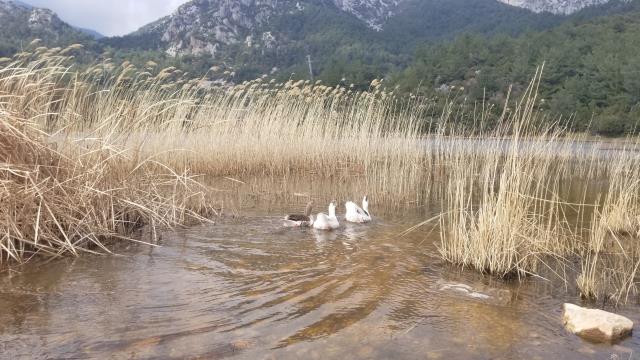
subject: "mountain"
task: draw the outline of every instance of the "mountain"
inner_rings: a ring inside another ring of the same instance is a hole
[[[173,14],[147,25],[130,35],[102,40],[103,44],[119,49],[134,49],[160,51],[172,56],[205,56],[240,69],[238,75],[255,76],[278,68],[287,73],[308,74],[307,54],[311,56],[316,74],[322,75],[326,71],[332,70],[334,78],[343,78],[336,72],[349,72],[353,65],[363,71],[353,76],[354,81],[371,77],[376,73],[384,73],[407,62],[417,45],[429,41],[451,38],[463,32],[476,32],[487,34],[502,32],[513,34],[532,29],[546,29],[563,21],[563,17],[547,14],[539,14],[492,0],[215,0],[193,0],[182,5]]]
[[[172,14],[147,25],[133,33],[122,37],[104,38],[93,30],[72,28],[49,10],[31,7],[18,1],[0,0],[0,36],[0,52],[7,54],[19,48],[24,42],[36,37],[42,38],[47,46],[71,41],[85,41],[99,39],[102,46],[127,52],[151,51],[160,52],[172,57],[198,56],[248,69],[246,76],[258,75],[276,68],[290,72],[306,72],[308,55],[312,58],[317,73],[323,73],[329,61],[340,63],[358,62],[369,67],[369,71],[384,71],[405,64],[412,55],[415,47],[423,43],[455,38],[459,34],[468,32],[486,35],[505,33],[511,35],[551,28],[567,20],[566,14],[606,3],[618,3],[625,0],[358,0],[192,0],[182,5]]]
[[[99,32],[95,30],[86,28],[78,27],[74,27],[74,28],[87,35],[88,35],[94,39],[100,39],[105,37],[104,35]]]
[[[294,73],[296,77],[308,76],[308,60],[310,55],[315,75],[335,81],[345,78],[351,82],[357,83],[402,67],[410,61],[416,47],[427,42],[450,40],[463,33],[516,35],[529,31],[538,31],[555,27],[569,19],[564,13],[606,0],[532,0],[539,3],[555,4],[554,13],[537,12],[537,8],[526,7],[528,2],[511,0],[255,0],[192,0],[182,5],[172,14],[147,25],[127,36],[102,39],[101,43],[112,48],[133,51],[155,51],[179,58],[194,56],[208,58],[210,62],[224,63],[235,70],[237,80],[244,80],[278,69],[284,77]],[[590,16],[599,16],[595,10]]]
[[[313,52],[315,47],[328,48],[318,42],[330,36],[340,36],[359,47],[358,40],[363,40],[366,46],[373,43],[394,53],[410,54],[416,44],[434,40],[452,38],[461,33],[470,32],[485,34],[502,33],[517,34],[525,31],[546,29],[557,25],[568,19],[564,15],[573,14],[587,7],[628,0],[241,0],[192,0],[182,5],[172,14],[145,26],[136,32],[124,37],[106,41],[110,46],[161,50],[172,56],[208,54],[214,58],[228,58],[233,53],[257,52],[261,54],[273,52],[287,52],[293,47],[304,48],[306,52]],[[280,63],[281,67],[288,64]]]
[[[4,2],[8,3],[12,2],[15,6],[12,11],[14,11],[17,9],[24,9],[33,10],[34,6],[31,5],[18,0],[8,1],[10,0],[0,0],[0,2]],[[81,27],[73,26],[73,27],[81,32],[86,34],[90,36],[95,39],[99,39],[105,36],[95,30]],[[11,6],[7,6],[8,9]],[[42,9],[46,11],[50,10]]]
[[[18,51],[36,38],[42,39],[44,45],[51,46],[62,46],[78,42],[86,42],[90,40],[90,37],[61,20],[55,13],[47,9],[33,7],[17,1],[4,0],[0,0],[0,56],[6,56]]]
[[[399,5],[407,0],[334,0],[335,5],[342,10],[353,15],[360,20],[365,22],[370,27],[378,31],[382,30],[384,25],[387,20],[395,15]]]
[[[378,32],[366,22],[359,19],[356,15],[343,10],[330,0],[195,0],[182,5],[171,15],[154,22],[127,36],[103,39],[101,43],[112,48],[130,51],[159,51],[169,55],[181,57],[198,56],[208,58],[219,63],[225,63],[236,70],[237,80],[242,80],[270,72],[277,67],[287,73],[308,74],[307,54],[311,56],[316,73],[320,73],[329,59],[338,56],[346,56],[359,62],[366,62],[369,67],[375,62],[376,72],[395,63],[385,52],[378,37]],[[362,15],[367,8],[357,7]]]
[[[600,5],[610,2],[610,0],[497,0],[503,3],[510,5],[527,9],[537,13],[548,12],[548,13],[568,15],[576,12],[588,7]]]
[[[135,44],[139,43],[136,39],[143,38],[148,47],[161,47],[171,56],[191,54],[197,55],[208,54],[215,57],[221,49],[230,45],[243,44],[248,48],[273,49],[298,38],[298,31],[313,27],[318,33],[329,30],[332,25],[342,22],[347,23],[350,30],[363,29],[368,25],[372,29],[378,27],[390,13],[382,10],[396,5],[386,0],[337,0],[333,1],[263,0],[194,0],[180,6],[173,14],[143,27],[136,32],[123,38]],[[323,20],[325,24],[314,24]],[[341,9],[349,9],[349,13]],[[350,34],[344,34],[348,39]]]

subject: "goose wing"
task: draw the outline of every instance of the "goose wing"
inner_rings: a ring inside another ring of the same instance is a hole
[[[348,212],[358,212],[358,210],[359,208],[357,204],[351,201],[349,201],[345,203],[345,206]]]
[[[366,222],[371,219],[370,218],[369,214],[355,203],[350,201],[345,204],[346,208],[346,213],[345,217],[347,221],[359,223]]]
[[[287,220],[296,222],[311,221],[310,216],[303,215],[299,214],[293,214],[285,216],[285,220]]]
[[[369,214],[359,206],[356,204],[352,202],[351,205],[353,209],[357,214],[365,216],[369,216]]]

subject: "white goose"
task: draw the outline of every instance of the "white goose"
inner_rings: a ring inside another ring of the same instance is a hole
[[[314,220],[313,216],[311,214],[313,206],[313,201],[311,201],[307,204],[304,215],[300,214],[293,214],[287,215],[284,219],[283,225],[286,227],[309,227],[313,226]]]
[[[329,214],[319,213],[313,223],[313,228],[321,230],[332,230],[337,229],[340,225],[338,220],[336,216],[336,202],[332,201],[329,206]]]
[[[346,212],[345,218],[348,222],[359,223],[363,223],[370,222],[372,219],[368,209],[368,197],[364,196],[362,203],[362,209],[358,205],[351,201],[349,201],[345,204]]]

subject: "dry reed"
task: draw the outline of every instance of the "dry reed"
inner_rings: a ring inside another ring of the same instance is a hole
[[[73,102],[75,94],[57,88],[53,77],[34,77],[39,64],[31,63],[30,67],[20,69],[10,66],[0,71],[0,263],[10,261],[24,262],[36,255],[56,256],[86,252],[109,252],[106,241],[125,239],[136,229],[147,224],[155,227],[170,227],[193,221],[203,221],[211,210],[202,186],[187,173],[177,173],[159,162],[134,158],[107,138],[86,138],[81,141],[56,141],[56,136],[43,131],[42,120],[46,121],[57,115],[50,108],[59,106],[62,96],[68,96]]]
[[[621,154],[614,160],[609,178],[609,188],[602,203],[593,215],[591,230],[588,236],[588,245],[583,251],[581,262],[581,273],[578,278],[578,286],[583,296],[594,299],[611,300],[617,303],[626,303],[632,295],[638,295],[638,279],[640,263],[640,159],[632,150]]]
[[[621,246],[623,262],[609,262],[604,239],[612,235],[637,242],[640,211],[637,180],[640,170],[636,144],[610,152],[602,151],[603,144],[586,143],[585,137],[567,132],[560,124],[551,123],[538,108],[537,90],[541,69],[522,98],[506,107],[496,127],[485,126],[489,107],[468,116],[478,130],[470,131],[456,125],[461,114],[454,100],[440,113],[435,113],[430,99],[400,98],[376,80],[367,92],[354,92],[345,86],[330,87],[305,81],[278,83],[265,77],[237,85],[211,86],[207,78],[189,79],[174,68],[160,69],[152,63],[139,70],[129,63],[115,64],[108,60],[83,70],[68,68],[68,55],[81,50],[77,48],[49,49],[21,53],[0,67],[1,152],[2,158],[2,258],[23,259],[35,253],[59,254],[106,249],[103,239],[126,236],[134,226],[147,223],[171,226],[208,212],[205,192],[190,174],[226,177],[230,179],[306,177],[331,178],[337,183],[356,182],[381,204],[421,204],[437,198],[442,204],[440,253],[446,260],[500,276],[538,274],[550,259],[565,261],[576,257],[583,265],[578,284],[585,296],[601,296],[604,292],[622,299],[634,291],[638,264],[633,247]],[[603,290],[603,280],[613,287]]]
[[[572,248],[574,237],[563,210],[563,202],[558,195],[567,157],[567,144],[560,137],[562,130],[554,130],[537,124],[534,110],[536,89],[539,78],[538,72],[523,98],[515,106],[515,111],[501,120],[502,125],[496,128],[490,136],[498,139],[482,151],[452,156],[450,175],[443,206],[446,212],[442,218],[440,251],[442,256],[449,261],[501,276],[538,274],[539,266],[550,256],[565,256]]]

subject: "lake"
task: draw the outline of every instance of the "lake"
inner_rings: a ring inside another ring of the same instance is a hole
[[[438,256],[439,233],[426,227],[405,235],[403,231],[439,212],[428,207],[399,211],[371,207],[376,220],[368,225],[344,224],[335,232],[282,228],[282,215],[292,208],[303,208],[302,200],[286,206],[269,203],[240,204],[234,213],[208,224],[160,234],[157,247],[127,243],[116,247],[117,256],[87,256],[47,261],[36,260],[24,266],[0,272],[0,358],[21,358],[212,359],[227,358],[248,359],[449,359],[454,358],[603,359],[615,354],[625,359],[640,350],[640,335],[636,334],[616,345],[594,345],[566,332],[560,320],[563,302],[581,303],[574,282],[565,282],[556,277],[500,280],[444,263]],[[640,307],[631,304],[614,311],[640,322]]]

